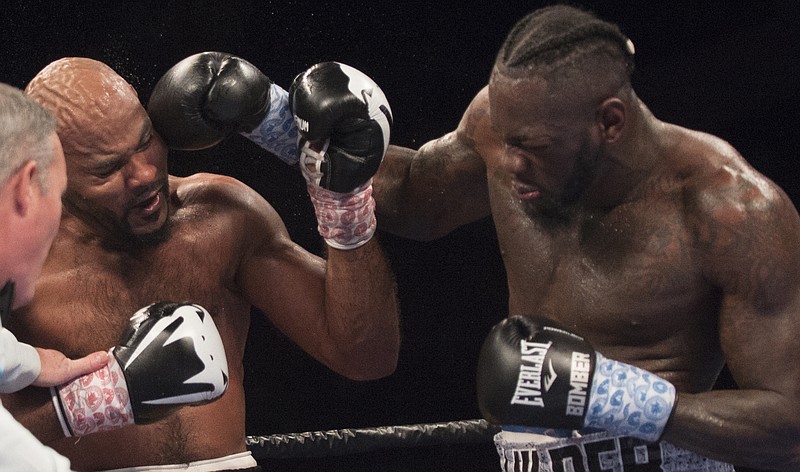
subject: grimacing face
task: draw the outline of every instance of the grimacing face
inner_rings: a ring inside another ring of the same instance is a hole
[[[495,72],[489,86],[490,119],[492,128],[501,138],[504,148],[503,168],[511,175],[512,193],[522,201],[523,205],[533,211],[542,210],[557,210],[575,203],[580,199],[592,181],[601,152],[599,138],[592,133],[595,124],[594,113],[553,95],[543,80],[537,77],[525,78],[511,78]]]
[[[168,197],[167,150],[162,140],[153,129],[150,120],[135,94],[131,92],[123,94],[109,106],[89,113],[83,113],[75,120],[74,129],[66,131],[65,147],[69,184],[64,203],[69,210],[117,235],[142,241],[157,240],[166,227],[169,212]]]

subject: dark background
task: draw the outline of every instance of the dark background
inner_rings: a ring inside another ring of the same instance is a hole
[[[11,0],[0,5],[0,80],[22,88],[47,63],[63,56],[87,56],[107,62],[136,87],[145,102],[158,77],[171,65],[190,54],[206,50],[226,51],[245,57],[286,89],[295,75],[320,60],[338,60],[372,75],[390,99],[395,119],[392,142],[414,148],[453,129],[471,98],[486,83],[495,52],[512,24],[527,12],[548,2],[422,2],[221,1],[59,2]],[[247,350],[248,435],[438,422],[478,418],[473,381],[478,348],[489,327],[506,315],[505,279],[490,219],[463,228],[436,242],[416,243],[378,232],[396,273],[402,309],[403,344],[397,373],[382,381],[357,383],[341,379],[310,359],[254,312]],[[780,184],[797,204],[800,197],[798,154],[798,111],[800,42],[796,28],[800,10],[796,1],[633,2],[587,1],[580,3],[621,26],[637,46],[637,66],[633,85],[658,118],[721,136],[737,147],[755,168]],[[310,251],[323,253],[301,176],[239,136],[208,151],[172,155],[172,172],[181,176],[203,170],[239,177],[263,194],[283,216],[292,236]],[[492,444],[395,449],[328,459],[263,459],[266,470],[499,470]],[[733,388],[732,382],[723,374],[717,388]]]

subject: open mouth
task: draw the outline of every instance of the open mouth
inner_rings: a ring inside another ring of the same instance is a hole
[[[150,196],[146,198],[132,207],[132,210],[139,212],[146,216],[151,214],[157,211],[160,206],[162,199],[160,189]]]

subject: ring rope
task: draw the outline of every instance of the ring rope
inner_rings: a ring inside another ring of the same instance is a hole
[[[477,443],[490,441],[500,429],[482,419],[445,422],[364,428],[277,434],[262,436],[246,436],[246,443],[255,458],[307,458],[344,455],[369,452],[381,449]]]

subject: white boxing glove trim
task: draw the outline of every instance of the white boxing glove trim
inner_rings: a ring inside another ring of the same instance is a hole
[[[53,402],[56,413],[57,418],[62,428],[62,431],[65,437],[74,437],[67,423],[66,417],[66,413],[63,408],[63,404],[59,398],[59,390],[55,387],[50,387],[51,401]]]
[[[369,117],[377,122],[382,130],[383,146],[384,154],[388,148],[390,139],[391,118],[392,114],[389,103],[382,89],[370,78],[360,71],[346,64],[338,63],[341,69],[350,79],[348,83],[348,88],[353,95],[357,97],[367,105]]]

